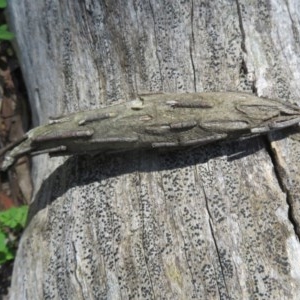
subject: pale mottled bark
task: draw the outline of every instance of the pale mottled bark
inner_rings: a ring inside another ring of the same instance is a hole
[[[241,143],[224,143],[170,154],[149,151],[104,157],[73,157],[67,160],[42,158],[35,161],[34,174],[36,193],[31,210],[31,220],[22,240],[15,265],[11,299],[18,299],[283,299],[298,299],[300,287],[300,248],[297,234],[299,222],[299,142],[285,134],[281,140],[272,142],[273,152],[267,139],[255,139]],[[10,1],[9,16],[18,40],[21,61],[34,114],[34,124],[46,123],[49,116],[102,106],[134,98],[137,93],[162,91],[166,92],[235,91],[257,91],[258,95],[299,101],[299,22],[300,8],[297,0],[253,1],[41,1]]]

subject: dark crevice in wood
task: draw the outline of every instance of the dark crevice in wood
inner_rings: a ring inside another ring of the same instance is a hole
[[[214,244],[214,246],[216,250],[218,261],[221,271],[223,280],[227,295],[228,296],[230,295],[229,291],[227,287],[226,280],[226,276],[224,273],[223,262],[222,264],[223,259],[222,259],[218,245],[218,241],[217,243],[218,238],[214,235],[214,231],[212,223],[213,222],[213,218],[211,214],[206,193],[203,186],[203,193],[204,193],[206,209],[208,213],[209,219],[209,225],[211,234]],[[217,285],[219,292],[220,297],[222,294],[221,290],[219,289],[219,285],[217,283]]]
[[[244,27],[243,22],[242,16],[241,5],[239,2],[239,0],[236,0],[237,10],[239,22],[239,26],[241,34],[242,39],[241,42],[241,48],[243,52],[243,53],[247,54],[247,51],[245,43],[246,36]],[[242,58],[241,67],[241,74],[244,74],[246,77],[248,73],[248,70],[244,57]],[[252,82],[251,89],[254,95],[257,95],[257,91],[256,82],[255,80]]]
[[[248,70],[246,62],[244,58],[244,56],[241,61],[240,68],[240,73],[241,77],[247,78],[248,74]],[[251,86],[251,90],[254,95],[258,96],[257,92],[256,81],[257,80],[253,80]]]
[[[141,244],[142,250],[142,254],[144,261],[144,267],[146,268],[147,278],[148,279],[144,278],[144,280],[148,280],[149,285],[149,289],[148,292],[152,293],[148,296],[151,298],[156,299],[155,294],[155,290],[151,275],[151,272],[149,266],[152,262],[149,262],[149,252],[146,250],[149,248],[149,244],[146,243],[147,235],[147,224],[145,223],[147,219],[147,216],[145,216],[145,209],[144,205],[143,193],[141,185],[142,180],[141,175],[139,172],[138,175],[140,186],[138,191],[140,196],[139,207],[139,212],[141,219],[141,225],[142,233],[141,231],[142,246]],[[144,293],[143,296],[145,296]]]
[[[253,81],[252,88],[251,86],[253,94],[257,96],[258,95],[257,90],[256,83],[255,85],[256,81]]]
[[[222,277],[226,291],[228,297],[230,294],[226,284],[226,275],[224,274],[224,270],[222,262],[223,261],[221,256],[220,253],[217,243],[217,239],[214,234],[212,223],[212,220],[210,216],[209,220],[209,224],[211,232],[215,247],[217,255],[218,261],[221,271]],[[220,298],[221,298],[222,292],[220,289],[218,284],[217,283],[217,287],[219,291]]]
[[[272,150],[271,144],[266,137],[265,140],[266,149],[271,159],[273,166],[275,175],[279,185],[283,193],[285,193],[286,197],[286,202],[288,206],[288,218],[293,227],[295,233],[299,240],[300,240],[300,225],[297,221],[297,218],[295,217],[296,213],[295,214],[292,198],[289,190],[284,181],[284,176],[280,166],[277,161],[276,153]]]
[[[194,29],[193,25],[194,19],[194,4],[192,0],[191,5],[191,31],[190,48],[190,56],[193,72],[193,73],[194,91],[197,92],[197,88],[196,83],[197,85],[196,76],[195,67],[193,55],[193,51],[195,43],[194,34]]]
[[[245,32],[243,24],[241,8],[241,6],[239,2],[239,0],[236,0],[237,10],[239,22],[239,25],[242,37],[241,46],[242,51],[245,53],[247,53],[246,47],[245,44]]]
[[[295,233],[297,236],[300,241],[300,227],[295,216],[296,214],[292,201],[292,198],[289,190],[287,190],[286,193],[286,201],[288,205],[288,217],[293,226]]]
[[[245,77],[248,73],[248,70],[244,57],[241,62],[240,70],[240,74],[244,75]]]

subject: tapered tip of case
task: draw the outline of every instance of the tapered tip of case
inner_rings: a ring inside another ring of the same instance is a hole
[[[12,166],[15,161],[13,157],[7,155],[6,157],[5,155],[5,157],[0,168],[1,171],[6,171]]]

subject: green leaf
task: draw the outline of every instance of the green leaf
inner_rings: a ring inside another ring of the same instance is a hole
[[[4,24],[0,26],[0,40],[10,40],[14,38],[14,34],[8,31],[7,28],[8,30],[8,25],[6,24]]]
[[[4,263],[5,262],[14,258],[14,254],[12,250],[7,246],[7,237],[4,233],[0,231],[0,264]]]
[[[10,228],[15,228],[19,225],[22,225],[20,226],[25,227],[28,211],[28,206],[23,206],[19,207],[14,207],[2,212],[0,212],[0,224],[2,224],[2,226],[6,226]]]
[[[0,8],[6,8],[7,6],[7,1],[5,0],[0,0]]]
[[[7,228],[15,229],[24,228],[26,222],[28,211],[28,206],[22,206],[20,207],[14,207],[9,209],[5,211],[0,212],[0,264],[1,264],[9,260],[14,259],[15,255],[14,247],[11,247],[6,234]]]
[[[0,252],[5,252],[6,250],[7,245],[6,247],[6,241],[7,237],[5,233],[4,235],[4,233],[0,231]]]
[[[0,31],[7,31],[8,29],[8,25],[7,24],[3,24],[1,25],[0,26]]]

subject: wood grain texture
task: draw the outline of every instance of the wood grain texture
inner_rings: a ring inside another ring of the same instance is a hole
[[[142,151],[91,158],[79,156],[67,160],[40,158],[34,161],[35,197],[31,207],[31,219],[21,242],[15,264],[11,299],[299,299],[300,281],[300,251],[297,227],[299,223],[299,177],[299,142],[285,135],[279,137],[272,134],[272,148],[266,139],[254,139],[236,143],[226,143],[173,153]],[[138,94],[150,92],[254,91],[261,96],[299,101],[299,20],[300,10],[297,0],[285,1],[159,1],[49,1],[25,0],[21,3],[9,2],[10,22],[18,40],[21,61],[34,114],[34,125],[46,124],[50,116],[101,107],[135,98]]]

